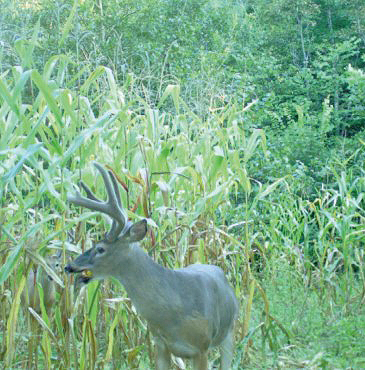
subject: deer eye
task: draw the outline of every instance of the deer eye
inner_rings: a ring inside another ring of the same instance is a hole
[[[105,252],[105,248],[101,246],[97,246],[99,247],[96,247],[96,250],[97,254],[103,254]]]

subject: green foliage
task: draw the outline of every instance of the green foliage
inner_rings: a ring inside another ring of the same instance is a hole
[[[358,69],[354,69],[351,65],[348,68],[348,72],[346,80],[350,91],[350,93],[348,94],[346,114],[353,123],[353,127],[363,129],[363,125],[365,114],[365,76],[363,71]]]
[[[365,6],[362,1],[318,1],[258,0],[246,2],[211,0],[200,2],[143,0],[139,2],[108,0],[102,2],[45,0],[33,3],[2,0],[0,18],[0,258],[0,363],[6,367],[25,366],[76,368],[112,367],[149,369],[153,353],[150,335],[115,281],[79,290],[78,284],[50,270],[43,257],[55,249],[62,251],[61,264],[65,265],[68,255],[81,252],[103,233],[104,222],[92,212],[77,213],[66,204],[66,196],[81,177],[97,192],[102,184],[90,165],[94,159],[111,167],[126,191],[121,194],[131,219],[148,218],[151,232],[145,246],[157,261],[171,268],[197,262],[220,264],[233,284],[241,303],[234,368],[280,367],[297,368],[363,366],[363,328],[357,318],[363,317],[364,277],[364,165],[364,50],[363,33]],[[28,270],[37,266],[46,270],[58,285],[56,304],[52,312],[22,310],[20,299]]]

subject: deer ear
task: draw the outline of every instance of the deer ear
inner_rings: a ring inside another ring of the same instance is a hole
[[[147,232],[147,222],[146,220],[142,220],[138,222],[134,224],[133,224],[129,230],[129,241],[132,242],[136,242],[142,240],[145,236]]]

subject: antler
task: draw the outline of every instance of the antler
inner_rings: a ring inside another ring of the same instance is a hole
[[[87,185],[81,181],[80,185],[86,193],[88,197],[84,197],[77,191],[75,196],[68,196],[68,201],[74,204],[109,215],[113,221],[110,231],[106,235],[106,239],[109,243],[115,241],[127,224],[128,218],[125,210],[121,204],[120,195],[117,182],[112,171],[107,171],[99,164],[95,162],[94,165],[102,175],[108,196],[108,200],[105,202],[98,199],[95,196]]]

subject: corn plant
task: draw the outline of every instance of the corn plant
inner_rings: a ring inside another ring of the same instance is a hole
[[[9,368],[22,363],[49,368],[58,365],[67,368],[113,367],[122,368],[149,368],[153,354],[150,336],[144,322],[140,320],[117,282],[93,283],[86,288],[49,268],[45,257],[56,250],[61,251],[63,266],[70,255],[85,250],[101,235],[106,223],[92,212],[78,213],[66,203],[66,195],[81,176],[101,197],[103,188],[91,165],[94,159],[111,169],[123,188],[122,197],[131,219],[149,218],[150,232],[145,247],[161,263],[172,268],[196,262],[213,263],[221,266],[234,284],[241,303],[241,314],[237,329],[238,356],[236,366],[252,361],[252,351],[260,334],[262,351],[278,352],[284,344],[293,340],[293,333],[272,312],[272,306],[264,284],[256,270],[284,259],[293,265],[307,286],[316,290],[321,297],[326,291],[332,301],[363,301],[365,288],[361,246],[364,240],[363,177],[353,176],[344,162],[340,172],[334,166],[332,172],[337,185],[322,189],[315,201],[298,198],[292,190],[294,179],[287,176],[268,183],[258,183],[248,165],[258,151],[266,154],[266,137],[262,129],[247,130],[243,124],[245,112],[251,108],[231,104],[199,116],[181,99],[179,85],[167,85],[156,107],[117,83],[111,70],[102,66],[88,72],[87,68],[72,76],[67,75],[72,61],[63,55],[50,58],[42,72],[17,66],[3,73],[0,80],[0,179],[1,183],[0,244],[1,343],[0,362]],[[38,313],[21,306],[21,294],[27,289],[26,276],[34,266],[41,266],[57,283],[56,302],[51,311],[44,308]],[[358,270],[362,283],[360,290],[352,287],[354,265]],[[173,104],[176,114],[166,113],[163,108],[166,103]],[[35,363],[30,355],[34,346],[38,349]],[[342,270],[346,279],[337,277]],[[363,155],[361,147],[355,155]]]

